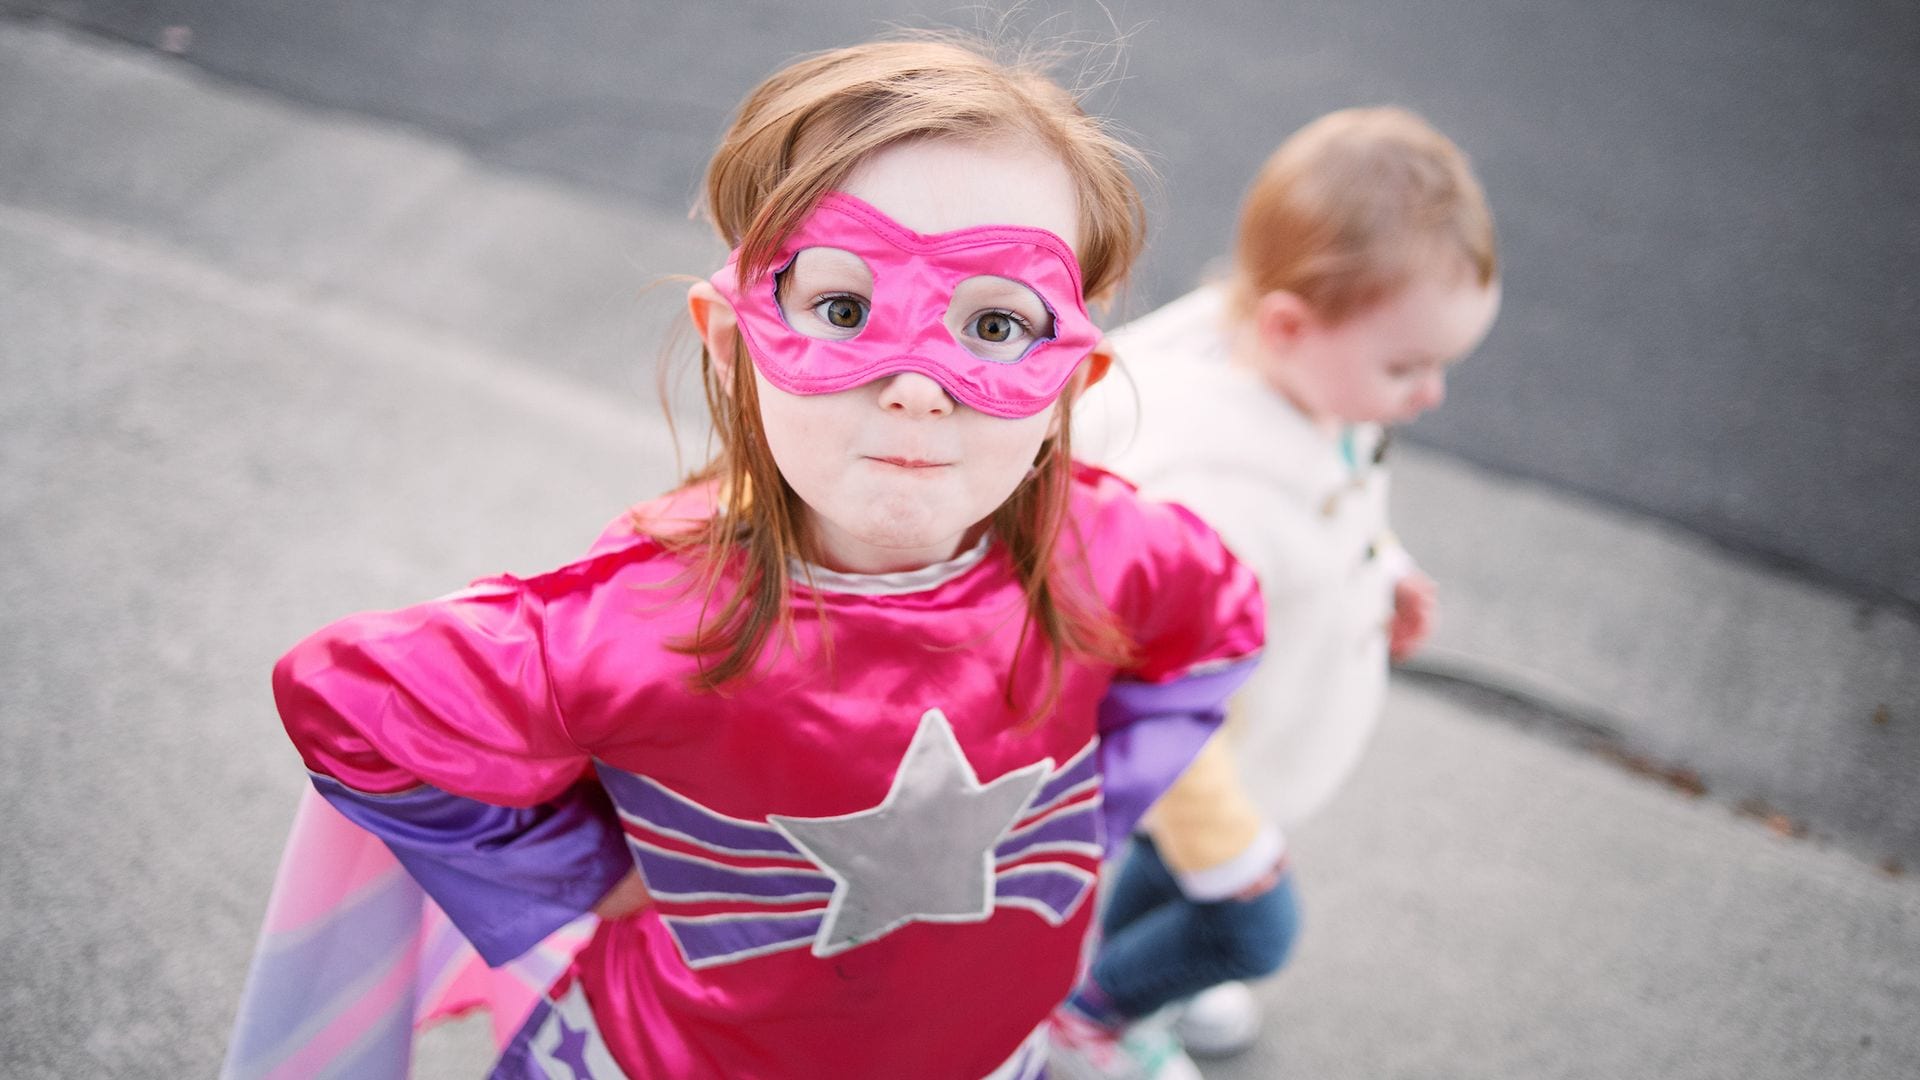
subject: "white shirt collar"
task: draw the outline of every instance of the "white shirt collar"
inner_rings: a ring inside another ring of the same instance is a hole
[[[789,578],[796,582],[810,585],[819,591],[875,596],[908,594],[932,589],[965,574],[984,559],[991,544],[991,533],[984,533],[973,546],[950,559],[913,570],[878,574],[847,573],[809,565],[797,559],[789,559]]]

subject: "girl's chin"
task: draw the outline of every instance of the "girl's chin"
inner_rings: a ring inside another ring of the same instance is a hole
[[[830,568],[851,573],[889,573],[916,569],[951,558],[959,552],[966,531],[928,523],[870,522],[830,529],[825,537],[825,552]]]

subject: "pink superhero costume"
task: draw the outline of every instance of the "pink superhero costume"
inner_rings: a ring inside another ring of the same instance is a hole
[[[404,1067],[407,1016],[468,998],[437,973],[462,969],[438,911],[490,962],[530,978],[609,886],[636,865],[655,903],[635,916],[602,924],[505,1048],[496,1076],[1033,1077],[1043,1068],[1042,1021],[1074,983],[1100,858],[1191,758],[1260,644],[1260,607],[1252,577],[1185,511],[1140,503],[1125,483],[1085,468],[1077,473],[1061,547],[1066,587],[1090,587],[1138,648],[1125,669],[1069,660],[1053,712],[1029,718],[1050,670],[1046,648],[1023,630],[1026,603],[1003,550],[987,540],[945,564],[882,577],[795,572],[793,636],[775,635],[753,673],[719,693],[693,690],[694,661],[670,646],[690,635],[703,604],[681,555],[627,527],[608,534],[586,559],[533,579],[498,578],[420,607],[347,619],[299,645],[275,670],[276,702],[322,796],[386,846],[438,906],[426,911],[341,822],[303,813],[295,847],[360,868],[310,903],[284,867],[229,1063],[231,1076],[296,1075],[319,1060],[390,1073]],[[851,196],[829,194],[781,246],[774,267],[808,246],[837,247],[868,265],[871,315],[852,336],[796,330],[779,307],[777,269],[742,275],[736,256],[714,281],[737,310],[756,368],[792,393],[831,393],[898,370],[925,373],[960,401],[995,416],[1028,416],[1048,406],[1095,343],[1071,246],[1045,230],[992,225],[922,236]],[[961,282],[981,275],[1013,279],[1046,303],[1051,327],[1019,356],[1004,356],[949,333]],[[641,509],[650,520],[704,516],[705,494],[694,490]],[[420,930],[403,963],[382,960]]]
[[[1036,723],[1008,704],[1005,680],[1018,661],[1018,702],[1037,702],[1048,668],[1043,645],[1020,637],[1025,603],[1002,546],[987,541],[950,562],[901,576],[796,575],[793,642],[775,635],[755,673],[719,694],[692,689],[693,660],[668,646],[690,634],[701,605],[682,558],[644,535],[605,540],[585,559],[531,579],[500,577],[416,608],[355,616],[317,632],[280,661],[273,680],[280,711],[322,794],[350,818],[381,837],[491,964],[510,960],[588,909],[636,864],[655,903],[600,928],[501,1058],[495,1076],[764,1077],[1039,1076],[1044,1051],[1035,1031],[1075,983],[1100,860],[1183,767],[1213,727],[1261,641],[1258,588],[1207,528],[1178,508],[1141,502],[1122,480],[1079,467],[1062,546],[1138,647],[1125,670],[1067,659],[1058,707]]]

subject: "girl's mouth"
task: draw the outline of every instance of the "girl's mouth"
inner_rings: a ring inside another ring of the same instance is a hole
[[[926,469],[944,467],[947,463],[904,457],[891,457],[878,456],[869,458],[870,460],[904,469]]]

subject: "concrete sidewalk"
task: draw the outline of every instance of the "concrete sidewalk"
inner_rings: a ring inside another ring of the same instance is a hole
[[[673,453],[652,401],[652,366],[675,289],[636,301],[640,285],[714,262],[713,243],[689,222],[489,170],[414,134],[239,93],[169,63],[54,32],[0,23],[0,537],[0,716],[0,955],[12,977],[0,999],[0,1073],[9,1077],[207,1076],[216,1070],[301,772],[272,719],[265,678],[273,657],[304,631],[347,610],[418,600],[495,569],[532,570],[576,554],[620,505],[670,484]],[[1207,1068],[1219,1077],[1907,1077],[1920,1062],[1920,886],[1840,847],[1784,838],[1713,798],[1691,799],[1481,708],[1403,685],[1368,764],[1338,805],[1297,837],[1307,928],[1294,966],[1265,988],[1271,1034],[1251,1056]],[[474,1075],[486,1058],[472,1024],[430,1037],[420,1076]],[[1428,454],[1416,467],[1467,512],[1497,486]],[[629,357],[626,375],[607,379],[607,356]]]

